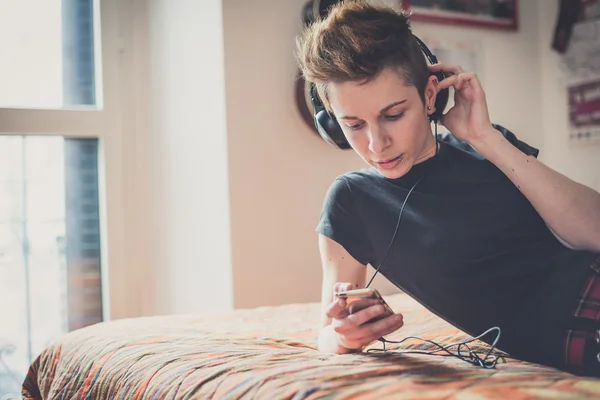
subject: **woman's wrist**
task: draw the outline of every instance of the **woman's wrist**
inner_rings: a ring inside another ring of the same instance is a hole
[[[490,125],[490,127],[481,131],[477,136],[473,138],[468,140],[467,143],[480,154],[485,157],[489,159],[491,149],[497,149],[498,143],[505,141],[505,137],[496,129]]]

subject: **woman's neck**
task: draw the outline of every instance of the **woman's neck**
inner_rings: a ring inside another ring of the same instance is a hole
[[[417,158],[415,164],[420,163],[435,156],[436,152],[436,139],[430,131],[427,135],[423,149],[420,154]]]

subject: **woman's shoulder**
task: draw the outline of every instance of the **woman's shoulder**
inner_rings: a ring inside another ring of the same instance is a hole
[[[346,208],[355,207],[356,203],[361,203],[366,195],[377,193],[382,194],[382,185],[384,181],[383,177],[372,168],[366,168],[358,170],[346,172],[337,176],[330,184],[325,197],[325,206],[342,206]]]
[[[385,182],[385,178],[372,167],[368,167],[357,170],[347,172],[337,176],[331,186],[338,191],[346,192],[350,194],[358,188],[364,189],[366,187],[371,187],[378,186]]]
[[[440,143],[444,146],[453,150],[451,155],[455,156],[459,155],[467,155],[481,160],[485,159],[475,151],[468,143],[457,138],[449,132],[443,132],[437,136]],[[527,155],[537,157],[539,153],[538,149],[519,139],[513,132],[501,125],[497,124],[492,124],[493,127],[501,133],[508,141],[508,142]]]
[[[439,164],[436,170],[435,175],[444,181],[464,181],[469,182],[484,179],[499,180],[503,181],[508,178],[492,163],[480,154],[472,147],[468,143],[457,138],[449,132],[438,134],[438,141],[440,144]],[[540,150],[519,139],[514,133],[500,125],[494,124],[494,128],[501,132],[506,139],[514,146],[525,154],[537,157]]]

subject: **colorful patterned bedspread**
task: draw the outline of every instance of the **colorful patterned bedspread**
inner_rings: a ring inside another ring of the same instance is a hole
[[[28,399],[335,399],[513,399],[536,398],[600,398],[600,379],[581,378],[551,369],[509,359],[490,370],[475,367],[453,358],[411,354],[388,356],[377,353],[330,355],[316,352],[316,330],[319,315],[318,304],[300,304],[237,311],[229,315],[205,317],[191,316],[172,316],[122,320],[99,324],[72,332],[42,353],[32,365],[23,387],[23,398]],[[398,340],[408,336],[417,336],[448,344],[463,340],[468,337],[428,312],[406,295],[398,294],[387,298],[392,308],[405,314],[405,327],[387,339]],[[400,345],[389,345],[388,349],[433,349],[428,345],[412,340]],[[378,341],[372,348],[381,348]]]

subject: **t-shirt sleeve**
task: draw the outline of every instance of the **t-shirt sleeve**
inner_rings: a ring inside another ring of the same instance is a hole
[[[316,231],[331,239],[339,244],[346,249],[350,255],[362,264],[366,265],[370,262],[371,256],[370,245],[361,216],[354,200],[351,189],[347,181],[342,177],[338,177],[329,188],[325,198],[319,222],[317,226]]]
[[[539,149],[536,148],[518,139],[514,133],[502,126],[497,124],[492,124],[494,128],[501,132],[508,141],[525,154],[537,158],[539,154]]]

